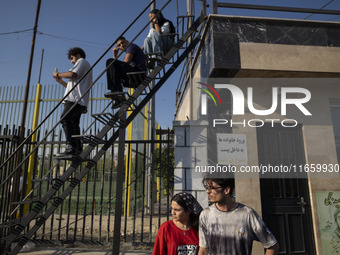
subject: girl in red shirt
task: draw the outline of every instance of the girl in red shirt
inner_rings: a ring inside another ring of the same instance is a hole
[[[198,252],[198,218],[202,208],[195,198],[191,194],[184,192],[175,195],[171,201],[171,212],[173,219],[163,223],[160,227],[157,234],[153,251],[153,255],[180,255],[184,254],[191,255],[196,255]]]

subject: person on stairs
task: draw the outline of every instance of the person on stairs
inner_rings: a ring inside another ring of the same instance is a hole
[[[89,100],[89,93],[86,93],[92,82],[92,70],[88,72],[91,67],[88,61],[85,60],[86,56],[84,50],[78,47],[69,49],[68,53],[68,57],[73,66],[69,71],[60,73],[56,69],[53,73],[53,76],[56,81],[66,88],[65,92],[65,96],[67,95],[63,102],[64,106],[64,109],[61,115],[62,119],[61,123],[66,137],[66,151],[58,154],[59,157],[66,156],[75,156],[82,152],[82,144],[80,140],[72,137],[74,135],[80,135],[80,126],[79,126],[81,114],[87,112],[87,107]],[[62,78],[70,79],[67,83]],[[80,98],[80,101],[73,107],[73,106]],[[87,73],[87,74],[83,79],[82,77]],[[74,108],[69,112],[68,112],[72,107]]]
[[[106,66],[110,66],[107,70],[107,88],[112,92],[104,95],[108,97],[113,93],[121,92],[123,91],[122,84],[127,86],[128,80],[127,73],[131,72],[146,71],[145,58],[143,51],[140,47],[133,43],[129,44],[129,42],[123,37],[119,37],[117,41],[116,45],[113,49],[113,58],[107,59]],[[126,53],[123,61],[117,60],[119,50],[123,51]],[[113,108],[121,107],[119,106],[123,103],[123,99],[118,99],[113,106]]]
[[[157,9],[153,9],[149,14],[149,20],[151,21],[152,27],[149,32],[148,36],[145,38],[144,43],[142,48],[144,52],[150,55],[148,63],[148,67],[152,69],[157,59],[156,55],[149,54],[151,53],[166,54],[170,50],[174,43],[174,38],[175,28],[170,20],[164,18],[163,14]]]

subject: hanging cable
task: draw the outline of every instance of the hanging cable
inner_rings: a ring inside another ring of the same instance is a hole
[[[58,39],[66,40],[70,41],[86,43],[96,44],[106,46],[110,45],[108,43],[104,43],[89,41],[81,40],[70,38],[59,36],[54,35],[46,33],[39,31],[38,32],[39,35],[43,35],[51,37]]]
[[[334,1],[335,0],[332,0],[330,1],[326,4],[319,9],[322,9],[326,7]],[[304,18],[304,20],[308,19],[309,18],[315,14],[310,14],[310,15]]]
[[[0,35],[4,35],[17,34],[25,32],[33,31],[33,29],[25,29],[27,30],[22,30],[10,32],[0,33]]]

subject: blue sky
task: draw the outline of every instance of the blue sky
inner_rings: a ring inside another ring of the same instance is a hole
[[[45,51],[41,78],[41,84],[55,84],[59,86],[52,77],[53,70],[57,67],[60,72],[68,70],[72,65],[66,55],[68,49],[77,46],[83,48],[87,54],[88,61],[93,64],[122,32],[134,18],[151,1],[147,0],[125,0],[121,1],[111,0],[60,0],[56,1],[42,0],[38,28],[39,33],[36,38],[35,54],[30,85],[35,85],[38,81],[39,70],[42,48]],[[0,0],[0,86],[14,86],[26,84],[32,36],[32,31],[12,33],[33,28],[37,4],[37,0]],[[157,94],[156,99],[156,119],[164,128],[172,126],[173,114],[175,110],[175,94],[180,70],[177,70],[173,76],[167,81]],[[310,8],[320,8],[326,4],[331,3],[324,9],[335,9],[340,10],[340,1],[322,0],[302,0],[296,1],[288,0],[239,0],[234,3],[241,3],[284,6]],[[305,18],[309,14],[252,11],[229,9],[221,9],[220,13],[232,15],[261,16],[284,18]],[[164,16],[176,22],[176,0],[173,0],[163,11]],[[125,35],[127,39],[131,39],[148,21],[146,13],[141,20],[130,32]],[[94,79],[104,70],[105,61],[112,55],[111,50],[94,70]],[[309,19],[340,21],[340,16],[332,16],[312,15]],[[186,13],[186,0],[178,0],[180,7],[180,16]],[[137,39],[136,44],[141,45],[148,31],[144,31],[142,35]],[[160,8],[168,1],[162,0],[156,0],[156,7]],[[202,3],[198,0],[195,3],[198,11]],[[105,82],[105,76],[98,81]],[[212,8],[207,8],[209,14]]]

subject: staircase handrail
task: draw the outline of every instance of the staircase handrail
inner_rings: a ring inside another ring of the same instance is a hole
[[[57,104],[51,111],[33,131],[23,141],[7,159],[0,165],[0,169],[5,166],[8,162],[24,145],[32,136],[43,124],[62,103],[65,98],[70,94],[86,75],[92,71],[92,70],[107,53],[116,43],[118,38],[124,35],[132,26],[142,15],[150,6],[155,0],[153,0],[147,6],[121,34],[109,47],[91,67],[80,79],[76,84]],[[0,188],[5,184],[22,165],[39,147],[47,138],[52,132],[61,122],[63,118],[61,118],[41,140],[36,145],[26,156],[18,165],[0,184]],[[104,70],[86,91],[83,96],[78,99],[75,103],[67,112],[64,116],[66,116],[75,106],[92,88],[95,84],[107,70],[115,60],[111,64],[107,66]],[[140,34],[149,26],[152,21],[151,19],[147,23],[134,38],[130,41],[128,45],[135,41]],[[164,6],[158,11],[160,12],[173,0],[168,0]],[[123,53],[122,51],[116,58],[117,60]]]

